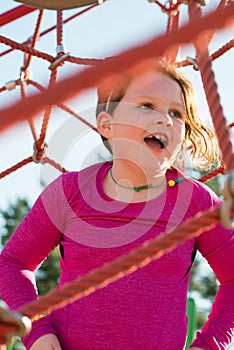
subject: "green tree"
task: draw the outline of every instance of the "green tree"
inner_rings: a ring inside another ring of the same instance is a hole
[[[3,210],[0,210],[0,217],[2,222],[1,229],[3,231],[1,235],[1,242],[2,246],[4,246],[11,236],[15,229],[24,218],[30,209],[30,205],[26,199],[19,199],[14,203],[10,204],[7,209]]]

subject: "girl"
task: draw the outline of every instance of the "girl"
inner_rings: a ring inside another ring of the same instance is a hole
[[[79,172],[68,173],[59,177],[45,189],[1,253],[0,268],[0,286],[2,297],[13,310],[37,297],[34,272],[52,249],[59,244],[61,253],[61,273],[60,286],[130,251],[163,232],[169,232],[188,218],[220,202],[218,198],[204,185],[187,177],[175,167],[176,157],[187,147],[198,165],[212,166],[216,160],[213,133],[203,125],[198,116],[191,84],[171,66],[163,62],[151,62],[105,82],[100,86],[97,113],[97,123],[100,134],[113,155],[113,161],[91,166]],[[226,349],[231,342],[234,328],[234,268],[234,245],[233,232],[218,225],[209,231],[202,233],[197,239],[191,239],[147,266],[88,296],[35,321],[32,330],[23,340],[27,350],[77,350],[81,349],[104,350],[182,350],[185,346],[187,325],[186,308],[188,286],[193,260],[197,249],[201,252],[215,272],[220,285],[209,319],[190,347],[191,350]]]

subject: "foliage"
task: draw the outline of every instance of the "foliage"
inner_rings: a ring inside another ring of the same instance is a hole
[[[221,195],[221,185],[220,187],[221,176],[217,176],[213,178],[206,182],[205,184],[209,187],[215,192],[218,197],[222,196]]]
[[[203,260],[203,258],[199,257],[199,259],[195,260],[191,277],[189,289],[191,291],[198,291],[201,297],[207,299],[205,298],[209,298],[212,302],[216,294],[218,285],[217,280],[213,272]]]
[[[40,295],[44,295],[45,294],[49,291],[55,289],[59,282],[60,271],[59,252],[59,248],[57,247],[52,251],[48,257],[43,263],[38,271],[36,275],[37,285],[38,291]]]
[[[200,301],[204,300],[205,304],[202,308],[197,305],[196,318],[196,325],[199,330],[203,326],[205,322],[216,293],[218,286],[218,282],[215,276],[213,270],[209,266],[205,259],[198,252],[198,254],[193,264],[192,274],[190,280],[189,289],[190,295],[196,300],[198,297]]]
[[[3,222],[3,233],[1,236],[1,244],[4,246],[14,231],[15,229],[24,218],[30,209],[30,205],[28,203],[26,199],[19,199],[14,203],[10,204],[6,210],[0,210],[0,215]]]

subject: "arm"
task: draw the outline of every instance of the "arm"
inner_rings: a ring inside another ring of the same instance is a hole
[[[31,301],[37,298],[37,291],[34,273],[50,252],[59,242],[62,236],[61,230],[59,230],[59,223],[56,217],[56,208],[54,204],[58,202],[58,191],[55,193],[55,184],[48,187],[36,202],[30,212],[16,230],[11,238],[3,250],[0,256],[0,292],[2,297],[12,309],[17,309],[22,305]],[[33,328],[29,335],[25,337],[26,342],[29,343],[44,334],[55,333],[55,330],[52,328],[49,317],[45,317],[33,323]],[[53,204],[54,217],[51,217],[49,208]]]
[[[35,342],[30,348],[29,350],[62,350],[62,349],[57,338],[54,334],[48,334],[43,336],[37,340]]]
[[[196,347],[206,350],[217,349],[225,350],[231,343],[234,332],[234,267],[234,235],[232,230],[225,230],[221,225],[217,225],[213,230],[203,233],[197,240],[197,247],[202,254],[207,260],[214,272],[220,284],[212,309],[207,321],[201,331],[197,335],[195,341],[191,344],[191,348]]]

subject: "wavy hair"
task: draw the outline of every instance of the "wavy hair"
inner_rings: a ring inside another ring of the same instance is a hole
[[[220,165],[220,153],[216,136],[214,131],[205,124],[199,114],[199,111],[197,97],[194,89],[191,83],[177,68],[177,67],[169,62],[163,60],[159,61],[152,60],[148,60],[128,70],[112,76],[104,80],[98,87],[98,100],[96,110],[96,118],[100,112],[105,111],[112,115],[116,107],[126,93],[128,87],[135,77],[147,71],[158,71],[170,77],[178,83],[181,89],[186,113],[185,126],[185,138],[183,143],[184,149],[188,151],[193,162],[193,166],[198,169],[208,170],[209,168]],[[111,149],[107,139],[101,136],[105,145],[112,154]]]

